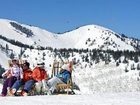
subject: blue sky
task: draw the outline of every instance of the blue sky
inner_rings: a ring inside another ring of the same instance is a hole
[[[52,32],[59,33],[57,32],[62,32],[75,29],[76,28],[85,25],[91,24],[95,24],[103,26],[111,29],[116,32],[121,33],[123,33],[130,37],[140,38],[140,0],[0,0],[0,18],[3,18],[17,21],[21,23],[28,24],[40,27]]]

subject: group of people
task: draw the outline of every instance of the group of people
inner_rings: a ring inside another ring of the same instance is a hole
[[[25,63],[21,65],[23,66],[19,66],[18,60],[14,59],[13,59],[9,69],[5,71],[2,75],[3,78],[5,78],[4,81],[2,90],[1,95],[1,96],[5,96],[9,95],[12,96],[17,95],[18,90],[22,87],[22,91],[20,93],[21,96],[27,96],[31,91],[34,87],[35,94],[39,95],[42,94],[53,94],[56,89],[56,85],[59,83],[68,83],[66,82],[70,79],[72,70],[72,62],[68,63],[69,62],[65,63],[64,64],[61,68],[61,69],[60,73],[55,76],[54,77],[49,79],[47,72],[44,68],[44,64],[45,65],[42,61],[42,63],[38,63],[34,69],[32,71],[30,68],[30,64],[29,62],[25,62]]]

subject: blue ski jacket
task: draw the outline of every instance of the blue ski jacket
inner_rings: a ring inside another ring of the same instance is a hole
[[[62,70],[64,71],[55,76],[61,79],[64,83],[68,83],[67,82],[70,78],[71,77],[71,73],[69,71],[65,70]]]

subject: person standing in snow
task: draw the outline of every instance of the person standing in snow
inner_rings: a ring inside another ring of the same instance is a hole
[[[46,94],[47,90],[47,86],[46,82],[48,78],[47,72],[45,71],[44,66],[45,65],[44,62],[41,62],[37,64],[37,68],[36,66],[33,71],[32,76],[36,83],[35,82],[35,86],[36,94],[40,95],[41,94]]]
[[[55,76],[49,80],[48,80],[47,84],[49,89],[48,93],[49,91],[48,95],[49,94],[55,93],[54,92],[56,89],[57,84],[61,83],[65,83],[65,85],[70,78],[71,78],[72,68],[72,62],[67,63],[69,62],[65,62],[65,64],[61,67],[62,69],[59,74]]]
[[[24,85],[24,86],[21,93],[22,96],[27,96],[30,91],[32,88],[34,84],[34,81],[32,77],[32,70],[30,68],[30,63],[26,62],[23,64],[23,79],[19,80],[16,81],[12,87],[11,91],[10,92],[11,96],[16,95],[17,90],[22,86]]]
[[[22,68],[20,68],[17,60],[15,59],[13,59],[12,62],[11,67],[2,74],[3,77],[7,77],[6,78],[4,82],[1,95],[4,96],[8,95],[7,94],[7,93],[10,94],[10,90],[15,81],[21,78],[23,78],[23,73]]]

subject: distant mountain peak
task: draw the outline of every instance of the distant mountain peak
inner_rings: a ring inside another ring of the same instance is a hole
[[[140,45],[140,41],[135,39],[135,40],[124,35],[119,34],[107,28],[97,25],[92,24],[79,27],[74,30],[66,32],[62,34],[58,34],[52,33],[46,30],[36,27],[28,25],[21,24],[15,21],[13,21],[6,19],[0,19],[0,35],[4,36],[10,39],[15,39],[18,41],[28,45],[32,45],[35,43],[41,46],[47,47],[48,46],[55,48],[74,48],[81,49],[79,48],[88,49],[92,49],[109,50],[107,49],[114,50],[129,50],[134,51],[139,49]]]

